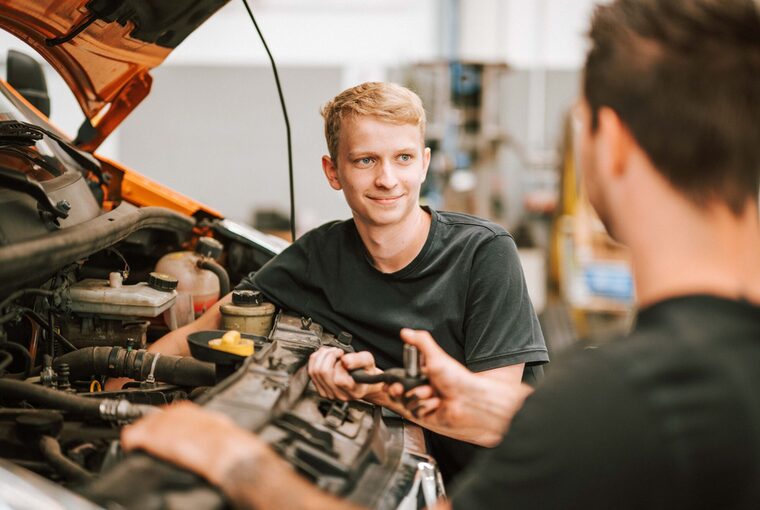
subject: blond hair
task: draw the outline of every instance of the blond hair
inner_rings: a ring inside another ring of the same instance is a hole
[[[425,131],[426,117],[422,102],[418,95],[406,88],[393,83],[377,82],[367,82],[357,86],[347,89],[325,104],[321,109],[321,113],[325,121],[325,136],[330,156],[337,163],[338,143],[342,121],[353,116],[371,116],[389,122],[397,124],[412,124],[419,127],[423,136]]]

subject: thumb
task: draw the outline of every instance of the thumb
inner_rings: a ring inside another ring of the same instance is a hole
[[[415,347],[425,356],[428,361],[440,356],[449,356],[439,345],[434,339],[429,332],[422,330],[416,330],[405,328],[401,330],[400,335],[401,339],[408,344]]]

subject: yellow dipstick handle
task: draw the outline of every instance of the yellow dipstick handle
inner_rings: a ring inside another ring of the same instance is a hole
[[[253,340],[242,338],[240,332],[235,330],[230,330],[220,338],[210,340],[208,345],[214,349],[246,357],[252,355],[254,352],[254,345]]]

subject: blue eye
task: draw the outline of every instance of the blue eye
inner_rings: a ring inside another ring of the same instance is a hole
[[[402,155],[398,157],[402,160],[400,161],[406,162],[411,161],[412,157],[411,155],[407,154],[402,154]]]

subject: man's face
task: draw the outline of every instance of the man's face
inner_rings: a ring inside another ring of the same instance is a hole
[[[423,147],[423,138],[419,127],[411,124],[395,124],[367,116],[355,116],[342,121],[338,146],[337,162],[333,162],[327,157],[323,158],[323,168],[330,184],[335,190],[343,190],[347,203],[353,212],[355,221],[374,227],[398,224],[410,217],[419,206],[419,192],[426,175],[430,159],[430,150]]]

